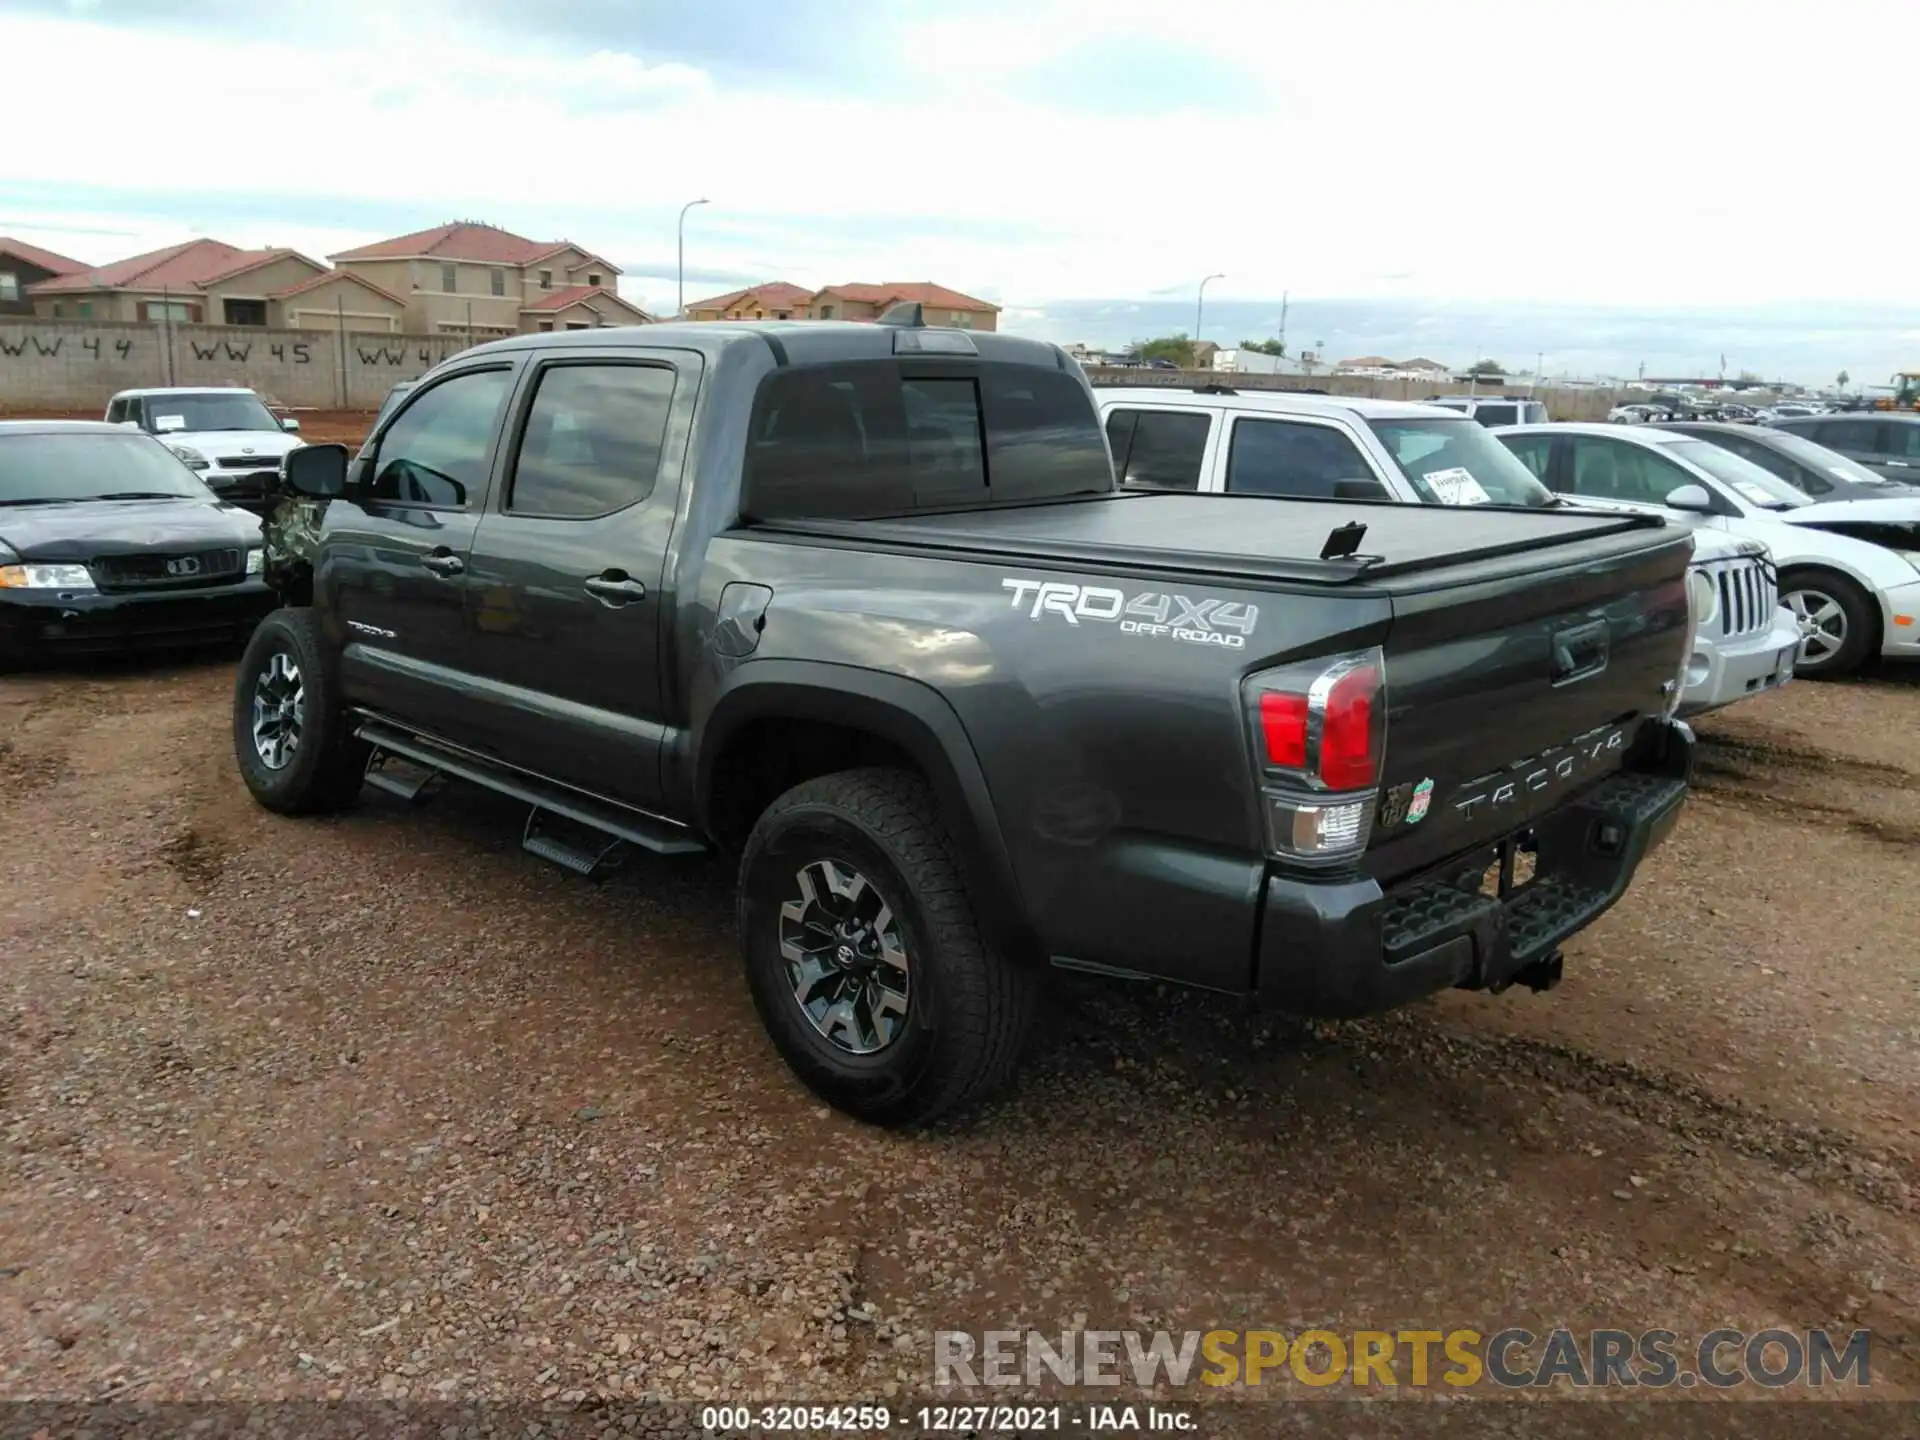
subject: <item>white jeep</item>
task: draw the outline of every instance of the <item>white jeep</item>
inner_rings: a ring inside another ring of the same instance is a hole
[[[235,387],[183,387],[127,390],[114,395],[106,411],[105,421],[143,430],[159,439],[220,497],[241,508],[261,514],[271,503],[282,457],[300,445],[297,419],[277,419],[254,390]]]

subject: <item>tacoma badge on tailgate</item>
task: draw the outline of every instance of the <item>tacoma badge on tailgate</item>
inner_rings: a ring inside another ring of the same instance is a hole
[[[1604,726],[1579,736],[1569,743],[1523,760],[1503,771],[1493,772],[1466,783],[1452,807],[1463,818],[1471,818],[1485,810],[1511,805],[1523,794],[1533,795],[1569,785],[1611,762],[1625,750],[1626,732],[1619,726]]]

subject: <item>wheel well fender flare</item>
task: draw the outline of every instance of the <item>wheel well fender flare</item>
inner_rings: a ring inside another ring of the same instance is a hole
[[[976,912],[989,937],[1011,957],[1024,960],[1045,954],[1030,925],[998,815],[972,742],[950,703],[935,688],[912,678],[832,662],[768,659],[742,665],[726,680],[698,725],[692,777],[695,814],[701,829],[713,833],[716,772],[734,738],[754,722],[773,720],[812,721],[870,734],[906,753],[930,785],[957,846]]]

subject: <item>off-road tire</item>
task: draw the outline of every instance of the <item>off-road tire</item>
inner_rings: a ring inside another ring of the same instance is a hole
[[[285,815],[314,814],[342,809],[353,803],[362,786],[369,747],[351,734],[348,717],[343,713],[315,614],[307,608],[282,608],[267,615],[257,626],[237,666],[233,706],[233,740],[236,762],[251,793],[263,807]],[[284,653],[297,665],[304,692],[302,733],[297,748],[283,769],[271,769],[258,753],[253,736],[253,704],[256,681],[275,655]]]
[[[1778,583],[1782,598],[1797,591],[1811,591],[1830,597],[1845,615],[1846,633],[1842,644],[1822,661],[1811,664],[1797,659],[1794,674],[1807,679],[1833,679],[1852,674],[1862,666],[1877,643],[1880,618],[1876,604],[1852,579],[1831,570],[1803,567],[1783,572]]]
[[[899,769],[867,768],[820,776],[788,790],[762,814],[745,843],[739,874],[737,918],[751,996],[771,1039],[798,1077],[823,1100],[855,1117],[880,1125],[920,1124],[969,1106],[1003,1084],[1017,1065],[1034,1009],[1038,977],[993,950],[984,939],[934,796],[921,777]],[[910,993],[905,1024],[895,1038],[875,1054],[850,1054],[822,1035],[800,1006],[780,955],[780,907],[795,894],[797,871],[810,860],[824,858],[851,865],[870,881],[899,923],[908,955]]]

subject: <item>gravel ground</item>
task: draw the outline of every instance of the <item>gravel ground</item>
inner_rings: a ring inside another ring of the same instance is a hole
[[[0,1396],[181,1398],[899,1398],[924,1393],[934,1327],[1381,1328],[1872,1328],[1875,1394],[1920,1394],[1920,1010],[1916,689],[1903,678],[1794,687],[1705,722],[1701,785],[1678,831],[1618,908],[1569,947],[1566,983],[1548,996],[1454,994],[1369,1022],[1305,1026],[1217,998],[1061,982],[1017,1093],[932,1134],[877,1133],[822,1108],[792,1081],[761,1035],[736,966],[725,868],[638,858],[597,888],[522,855],[513,807],[456,790],[413,812],[382,795],[331,821],[284,821],[252,806],[229,758],[230,661],[216,657],[0,680],[0,778],[10,855],[0,875]]]

